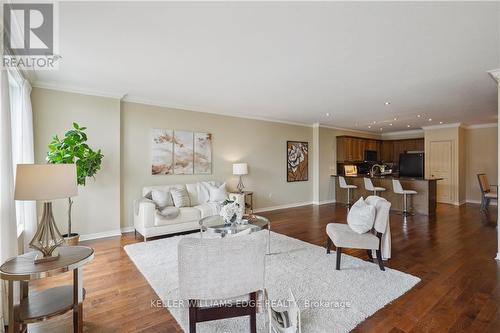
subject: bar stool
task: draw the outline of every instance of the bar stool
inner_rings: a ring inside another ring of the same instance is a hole
[[[404,190],[399,180],[393,179],[392,181],[394,193],[403,195],[403,200],[404,204],[403,213],[402,211],[403,216],[414,215],[408,211],[408,203],[407,196],[409,195],[413,195],[417,194],[417,192],[413,190]]]
[[[365,189],[368,191],[372,191],[373,193],[373,195],[377,196],[377,192],[381,192],[386,191],[386,189],[382,187],[378,187],[374,186],[370,178],[365,177],[364,180]]]
[[[347,184],[345,179],[343,176],[339,176],[339,182],[340,188],[347,189],[347,203],[346,205],[349,209],[352,204],[351,201],[351,189],[355,189],[358,187],[355,185],[351,185]]]

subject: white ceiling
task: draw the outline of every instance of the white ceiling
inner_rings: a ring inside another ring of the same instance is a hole
[[[497,98],[496,85],[485,71],[500,67],[500,5],[496,2],[464,3],[410,3],[406,2],[356,3],[262,3],[131,3],[61,2],[60,7],[60,53],[63,57],[58,71],[41,71],[36,74],[35,85],[113,94],[127,94],[125,99],[194,110],[310,124],[315,123],[355,129],[387,132],[437,124],[461,122],[469,124],[496,122]]]

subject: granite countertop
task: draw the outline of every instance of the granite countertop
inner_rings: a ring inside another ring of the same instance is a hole
[[[436,181],[444,179],[442,178],[436,178],[414,177],[399,177],[399,175],[395,173],[391,174],[381,175],[376,175],[372,176],[368,174],[361,174],[346,176],[343,177],[348,178],[362,178],[366,177],[374,179],[395,179],[404,180],[425,181]],[[338,177],[338,175],[331,175],[331,177]]]

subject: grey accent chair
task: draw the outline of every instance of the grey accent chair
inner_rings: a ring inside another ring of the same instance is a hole
[[[481,192],[481,203],[480,210],[483,211],[487,211],[491,200],[498,200],[498,193],[491,190],[491,187],[497,187],[497,191],[499,186],[495,185],[491,185],[488,180],[486,174],[477,174],[478,179]]]
[[[378,263],[381,270],[385,271],[383,262],[381,249],[382,241],[382,235],[386,232],[389,221],[389,215],[391,203],[383,198],[376,196],[369,196],[366,200],[368,204],[376,206],[376,215],[373,229],[369,232],[362,234],[358,234],[351,229],[348,224],[340,223],[329,223],[326,227],[326,232],[328,236],[326,248],[329,255],[332,242],[336,248],[336,269],[340,270],[342,248],[346,248],[363,249],[367,250],[369,259],[373,262],[372,251],[375,250]]]
[[[265,270],[266,238],[266,232],[256,232],[249,235],[210,239],[184,238],[178,243],[179,291],[181,299],[189,301],[189,333],[196,333],[196,323],[250,315],[250,332],[256,333],[256,326],[257,292],[264,289]],[[215,306],[204,306],[211,303],[219,304]]]

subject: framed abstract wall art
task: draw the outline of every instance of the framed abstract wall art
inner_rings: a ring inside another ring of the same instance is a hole
[[[209,133],[167,129],[152,129],[152,175],[179,175],[208,174],[212,174],[212,135]]]
[[[308,142],[291,141],[287,141],[287,182],[308,181]]]

